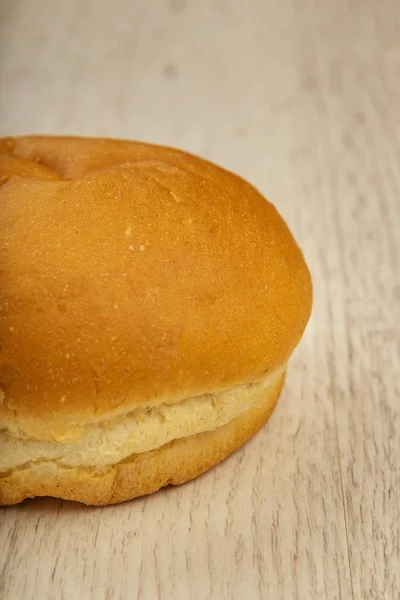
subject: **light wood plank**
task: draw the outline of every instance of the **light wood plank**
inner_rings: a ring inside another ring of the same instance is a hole
[[[116,507],[92,509],[45,498],[0,511],[0,598],[202,599],[206,598],[391,599],[399,597],[400,585],[400,330],[400,172],[398,158],[400,154],[400,7],[397,0],[338,0],[225,1],[153,0],[148,2],[16,0],[2,2],[0,77],[0,133],[73,133],[143,139],[183,147],[235,170],[255,183],[278,207],[294,231],[312,269],[315,286],[315,307],[307,333],[293,359],[284,396],[269,423],[251,443],[216,469],[190,484]]]

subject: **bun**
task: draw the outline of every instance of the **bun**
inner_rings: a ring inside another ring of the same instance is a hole
[[[301,337],[310,314],[312,292],[309,272],[299,249],[279,213],[249,183],[219,167],[181,151],[146,144],[101,139],[26,137],[0,140],[0,440],[0,504],[11,504],[37,495],[50,495],[95,504],[117,502],[154,491],[167,483],[180,484],[213,466],[251,437],[267,419],[277,399],[289,357]]]

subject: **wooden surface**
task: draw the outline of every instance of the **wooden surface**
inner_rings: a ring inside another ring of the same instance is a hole
[[[201,0],[98,1],[2,0],[0,43],[1,134],[34,133],[72,133],[136,138],[179,146],[220,163],[248,178],[279,207],[303,248],[315,280],[315,306],[307,334],[293,358],[284,395],[268,425],[251,443],[217,468],[190,484],[119,506],[96,510],[47,498],[0,511],[0,598],[5,599],[247,599],[400,599],[400,107],[400,3],[396,0]]]

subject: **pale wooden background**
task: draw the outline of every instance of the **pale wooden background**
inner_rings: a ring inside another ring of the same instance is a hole
[[[1,0],[0,133],[70,133],[137,138],[180,146],[235,170],[256,184],[279,208],[303,247],[315,281],[315,308],[306,336],[293,358],[285,393],[270,423],[246,448],[194,483],[119,506],[96,510],[45,498],[0,511],[0,598],[5,599],[247,599],[400,599],[400,267],[400,4],[398,0],[135,0]]]

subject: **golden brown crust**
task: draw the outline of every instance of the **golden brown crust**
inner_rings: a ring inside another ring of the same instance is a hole
[[[154,451],[136,455],[116,465],[105,474],[98,476],[83,469],[71,469],[59,468],[53,463],[44,463],[34,464],[0,477],[0,505],[16,504],[27,498],[39,496],[52,496],[68,500],[73,500],[92,505],[104,505],[117,503],[154,492],[169,484],[178,485],[194,478],[217,464],[241,446],[249,439],[264,425],[274,408],[283,385],[284,373],[259,398],[255,399],[257,406],[247,411],[224,426],[212,431],[177,440]]]
[[[31,178],[39,180],[51,180],[56,181],[62,179],[54,171],[38,163],[11,155],[0,155],[0,180],[14,176],[26,178]]]
[[[258,380],[287,361],[304,330],[311,308],[311,278],[301,253],[279,213],[254,188],[240,178],[201,159],[176,150],[131,142],[69,138],[27,137],[0,141],[2,155],[21,160],[19,175],[10,177],[0,188],[0,390],[0,426],[15,421],[25,433],[43,439],[52,439],[54,427],[68,427],[68,423],[105,416],[132,406],[179,402],[183,398]],[[50,168],[60,180],[45,180]],[[22,176],[30,160],[33,165],[28,177]],[[34,178],[32,174],[39,164],[44,170]]]

